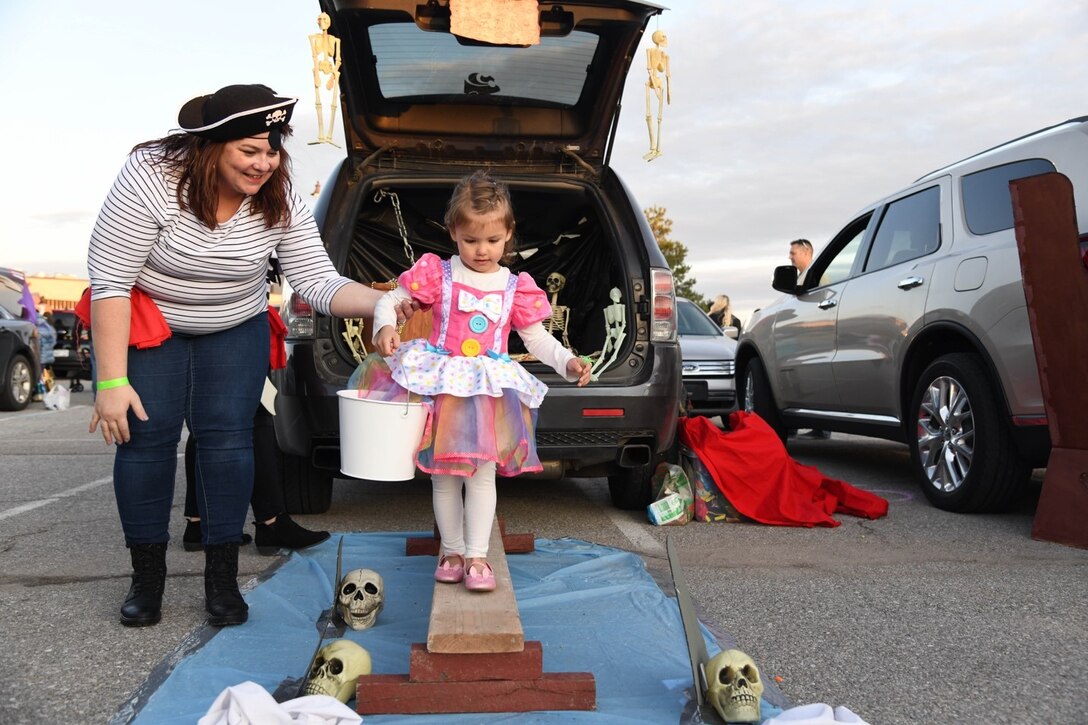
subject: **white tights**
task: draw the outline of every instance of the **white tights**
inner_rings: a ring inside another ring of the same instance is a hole
[[[495,462],[480,464],[474,475],[468,478],[450,475],[432,475],[433,501],[434,514],[441,538],[443,554],[459,554],[467,558],[483,558],[487,556],[490,536],[496,508]],[[466,491],[462,502],[462,485]]]

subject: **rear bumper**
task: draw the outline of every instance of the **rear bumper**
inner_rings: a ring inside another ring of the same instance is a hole
[[[611,386],[592,384],[585,388],[566,386],[551,388],[537,415],[537,449],[541,461],[560,461],[565,470],[590,475],[608,475],[629,460],[633,451],[645,451],[651,457],[665,453],[674,443],[680,400],[680,362],[678,348],[666,347],[655,358],[654,367],[648,383],[632,386]],[[317,468],[336,469],[339,465],[339,413],[336,393],[345,383],[331,384],[322,379],[313,365],[313,347],[308,343],[297,343],[289,347],[288,366],[271,374],[277,388],[275,426],[277,441],[283,453],[308,458]]]

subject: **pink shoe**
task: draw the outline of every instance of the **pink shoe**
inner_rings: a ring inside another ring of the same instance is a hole
[[[468,570],[464,578],[466,589],[476,592],[487,592],[495,590],[496,586],[496,580],[491,566],[486,562],[476,562],[469,566]]]
[[[441,556],[438,566],[435,571],[435,581],[443,583],[460,583],[464,577],[464,558],[458,554]]]

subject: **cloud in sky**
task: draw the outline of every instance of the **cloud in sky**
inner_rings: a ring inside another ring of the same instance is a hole
[[[650,33],[632,63],[612,160],[643,207],[663,206],[674,223],[672,237],[686,246],[698,290],[706,296],[727,292],[742,315],[773,300],[771,267],[786,262],[788,240],[807,236],[819,248],[864,205],[893,192],[931,170],[1030,131],[1088,112],[1082,102],[1084,38],[1088,36],[1088,5],[1076,2],[991,0],[888,0],[771,0],[748,4],[678,0],[649,26],[668,33],[674,102],[664,110],[662,156],[649,164],[641,158],[649,146],[645,118],[645,52]],[[1,128],[7,141],[5,190],[0,196],[0,230],[5,262],[36,271],[83,273],[87,237],[100,204],[129,147],[173,128],[178,107],[190,97],[235,82],[261,82],[301,98],[292,150],[298,187],[304,198],[343,152],[303,144],[314,132],[308,34],[316,30],[317,3],[280,0],[259,5],[192,0],[173,11],[167,24],[134,0],[92,6],[75,0],[56,0],[44,25],[31,3],[5,3],[0,13],[0,92],[7,102]]]

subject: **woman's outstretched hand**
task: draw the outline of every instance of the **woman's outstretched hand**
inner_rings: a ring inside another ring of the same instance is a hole
[[[101,432],[106,444],[114,444],[127,443],[131,436],[128,420],[128,412],[130,408],[139,420],[146,421],[148,418],[138,394],[130,385],[96,391],[94,408],[88,432],[93,433],[101,425]]]

